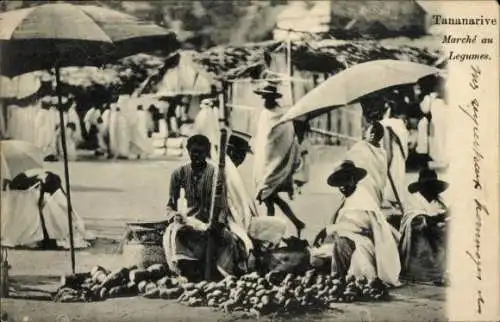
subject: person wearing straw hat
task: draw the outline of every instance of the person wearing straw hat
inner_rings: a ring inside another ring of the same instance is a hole
[[[412,268],[412,257],[421,250],[425,249],[426,254],[430,257],[428,262],[436,266],[442,273],[446,265],[444,244],[446,239],[445,234],[446,222],[448,219],[448,207],[445,203],[441,195],[448,187],[448,183],[439,179],[435,170],[424,168],[419,173],[418,180],[412,183],[408,186],[408,190],[411,194],[409,205],[402,218],[400,228],[401,235],[400,250],[404,274],[419,274],[423,272],[416,272]],[[432,278],[429,276],[421,276],[418,278]],[[437,279],[442,278],[434,276]]]
[[[276,100],[283,96],[278,91],[276,84],[268,82],[265,86],[254,91],[258,95],[262,97],[264,101],[264,108],[259,116],[253,148],[254,154],[254,177],[257,194],[256,198],[261,204],[263,201],[267,209],[268,216],[274,216],[275,212],[275,205],[277,205],[282,211],[292,222],[296,228],[299,236],[305,225],[293,212],[289,205],[278,194],[281,192],[287,192],[291,198],[293,195],[293,175],[299,163],[299,146],[292,121],[277,125],[282,115],[282,111]]]
[[[342,195],[339,207],[330,224],[317,235],[315,242],[315,247],[311,251],[312,259],[331,259],[331,269],[333,274],[338,274],[342,276],[349,274],[359,277],[364,277],[371,279],[379,278],[386,284],[394,286],[399,285],[400,262],[397,244],[398,233],[393,231],[383,215],[377,202],[362,182],[368,179],[370,175],[366,169],[358,166],[351,160],[344,160],[327,179],[327,184],[338,189]]]

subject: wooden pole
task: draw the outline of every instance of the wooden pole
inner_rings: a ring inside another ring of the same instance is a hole
[[[73,228],[72,209],[70,183],[68,161],[66,141],[66,137],[64,119],[64,113],[62,103],[60,75],[60,70],[57,65],[55,69],[56,83],[56,90],[58,98],[59,112],[60,126],[63,155],[66,190],[67,208],[70,243],[71,263],[71,268],[72,274],[75,274],[75,254],[74,245]]]
[[[291,40],[290,31],[288,32],[287,43],[287,74],[289,79],[289,83],[290,97],[291,107],[294,103],[294,88],[292,80],[293,73],[292,66],[292,61],[291,57],[292,55]]]
[[[219,92],[219,109],[220,123],[221,121],[223,127],[229,127],[230,121],[230,114],[228,110],[228,104],[226,104],[227,96],[227,89],[228,85],[226,81],[222,81],[222,90],[220,94]]]
[[[210,281],[214,278],[214,263],[216,263],[215,252],[215,240],[220,237],[214,229],[216,225],[222,222],[221,217],[225,211],[224,206],[226,198],[225,189],[225,162],[227,138],[228,133],[226,128],[222,128],[218,153],[219,151],[219,163],[212,189],[212,193],[209,223],[207,246],[206,251],[205,274],[205,280]]]

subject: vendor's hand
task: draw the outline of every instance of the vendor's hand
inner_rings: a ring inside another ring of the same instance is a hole
[[[185,219],[183,215],[180,213],[178,213],[173,216],[174,223],[175,222],[179,224],[183,224],[185,223]]]
[[[426,219],[423,215],[419,215],[414,218],[412,223],[411,225],[414,230],[419,231],[423,230],[427,225],[427,223]]]
[[[214,222],[210,227],[209,230],[217,234],[219,234],[223,231],[224,225],[222,223],[218,222]]]
[[[261,203],[262,205],[262,191],[263,190],[259,191],[256,198],[260,205]]]

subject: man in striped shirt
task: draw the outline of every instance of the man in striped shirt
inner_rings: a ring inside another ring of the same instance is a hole
[[[204,263],[207,240],[206,232],[208,225],[210,213],[212,186],[214,182],[215,167],[207,162],[211,145],[209,139],[203,135],[194,135],[188,139],[187,147],[191,162],[176,169],[171,177],[169,200],[167,206],[167,213],[170,223],[166,230],[164,237],[164,246],[168,263],[171,269],[191,280],[197,280],[203,277],[203,266],[199,262]],[[229,207],[224,200],[223,213],[217,220],[215,229],[219,237],[216,248],[216,263],[218,271],[223,275],[229,274],[238,275],[245,267],[246,259],[243,255],[244,251],[241,241],[231,232],[227,228],[227,216],[223,215],[229,213]],[[179,202],[181,198],[181,190],[184,190],[184,196],[186,204],[186,209],[181,209]]]

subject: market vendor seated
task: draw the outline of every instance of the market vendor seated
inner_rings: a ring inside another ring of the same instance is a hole
[[[381,211],[377,202],[362,183],[369,175],[365,169],[358,167],[350,160],[346,160],[330,175],[327,181],[328,185],[338,188],[344,197],[333,222],[320,232],[315,242],[315,248],[311,249],[311,258],[313,266],[317,266],[323,260],[331,261],[331,273],[342,276],[349,274],[370,279],[380,278],[386,284],[395,286],[399,284],[400,263],[397,245],[397,232],[392,230]]]
[[[207,237],[206,231],[208,226],[212,197],[212,186],[214,182],[215,167],[207,161],[211,147],[209,139],[203,135],[194,135],[187,140],[187,148],[191,162],[176,169],[171,176],[170,189],[170,195],[167,207],[167,214],[171,223],[167,227],[163,240],[167,261],[171,269],[177,273],[186,277],[191,280],[201,279],[203,275]],[[244,251],[244,246],[240,239],[233,232],[227,228],[227,216],[219,216],[226,218],[221,218],[215,228],[218,238],[216,242],[215,261],[218,272],[223,275],[238,275],[245,272],[247,258]],[[184,197],[187,204],[185,209],[180,205],[182,189],[184,193]],[[222,212],[229,214],[229,207],[225,202]]]
[[[445,242],[446,238],[445,234],[446,222],[448,219],[448,208],[441,195],[448,187],[447,183],[438,179],[437,173],[433,169],[424,168],[419,173],[419,177],[417,181],[410,184],[407,188],[411,194],[408,205],[401,222],[400,230],[401,234],[400,249],[403,271],[403,275],[412,275],[412,279],[425,280],[440,280],[443,276],[446,265],[445,252]],[[413,269],[412,260],[421,261],[424,256],[427,257],[426,263],[428,263],[427,272],[421,267]]]

